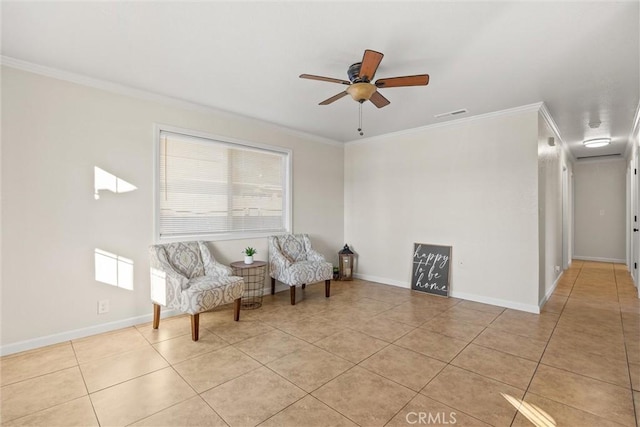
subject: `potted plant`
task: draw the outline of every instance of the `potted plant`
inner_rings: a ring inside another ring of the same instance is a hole
[[[244,260],[245,265],[246,264],[252,264],[253,262],[253,255],[257,253],[257,250],[251,247],[248,247],[243,251],[245,255]]]

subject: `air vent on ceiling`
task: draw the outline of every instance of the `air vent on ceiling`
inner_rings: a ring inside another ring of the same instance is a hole
[[[615,154],[597,155],[589,156],[585,156],[577,157],[577,160],[586,159],[599,158],[614,157],[621,156],[620,152]]]
[[[463,109],[465,108],[449,112],[437,114],[438,115],[434,115],[434,118],[440,118],[448,116],[453,116],[465,113],[467,112],[467,109]]]

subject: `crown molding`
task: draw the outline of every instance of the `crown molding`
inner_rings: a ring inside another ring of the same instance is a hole
[[[623,156],[627,160],[633,152],[633,145],[638,146],[640,143],[640,102],[639,102],[634,116],[633,125],[630,133],[628,139],[627,147]]]
[[[323,137],[252,117],[185,100],[156,93],[112,82],[37,64],[0,54],[0,65],[60,80],[130,97],[160,103],[174,107],[205,113],[211,113],[235,119],[241,118],[263,126],[268,126],[294,136],[333,146],[344,147],[342,142]]]
[[[559,140],[560,144],[565,145],[565,143],[561,136],[561,135],[557,126],[546,105],[543,101],[540,105],[539,112],[545,121],[557,138]]]
[[[561,148],[565,153],[568,158],[573,162],[577,161],[576,157],[573,154],[563,139],[558,128],[545,103],[543,101],[540,106],[539,114],[540,114],[552,131],[557,139]]]
[[[631,135],[630,139],[640,139],[640,103],[639,101],[637,108],[636,106],[636,110],[634,118],[634,123],[632,128]]]
[[[391,137],[410,135],[427,130],[453,126],[458,126],[462,124],[490,118],[501,117],[528,112],[539,112],[544,104],[539,102],[508,109],[461,118],[440,123],[431,124],[414,128],[407,129],[376,136],[345,142],[345,145],[354,145],[372,142],[372,141],[381,140]]]

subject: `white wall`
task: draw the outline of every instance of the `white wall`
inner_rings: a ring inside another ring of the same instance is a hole
[[[627,211],[627,217],[625,233],[626,239],[626,251],[627,267],[633,279],[635,287],[638,287],[638,270],[637,266],[640,265],[640,233],[632,231],[639,228],[640,222],[638,216],[638,203],[640,183],[640,176],[633,171],[637,168],[638,151],[640,142],[640,102],[636,110],[633,130],[630,137],[626,159],[627,171],[626,169]],[[638,293],[640,298],[640,288],[638,288]]]
[[[619,160],[577,161],[574,166],[575,240],[575,258],[602,261],[618,262],[625,263],[626,254],[626,239],[625,235],[626,207],[626,163],[624,159]]]
[[[321,143],[318,139],[258,121],[204,109],[178,107],[172,103],[135,98],[7,67],[2,68],[2,242],[3,252],[2,287],[2,352],[19,350],[148,319],[150,312],[147,247],[153,243],[153,124],[159,123],[293,149],[293,231],[310,233],[315,246],[335,265],[338,251],[343,245],[343,148],[341,144]],[[93,256],[96,247],[134,260],[135,291],[122,290],[95,281]],[[241,250],[250,244],[258,249],[257,259],[267,259],[266,239],[250,240],[213,242],[210,246],[215,257],[225,264],[242,258]],[[102,193],[99,200],[94,200],[93,179],[95,165],[137,186],[137,191],[119,194]],[[97,315],[97,300],[110,299],[110,313]]]
[[[562,164],[566,163],[560,139],[553,131],[541,113],[538,122],[538,159],[539,243],[539,301],[541,306],[554,290],[556,281],[562,272],[562,240],[563,236],[562,221],[563,210],[562,201]],[[549,146],[549,138],[553,138],[555,145]]]
[[[357,274],[361,277],[409,288],[411,276],[410,266],[414,242],[452,245],[451,295],[536,312],[538,308],[538,127],[538,106],[470,120],[452,122],[448,125],[426,128],[349,143],[345,151],[345,239],[358,255]]]

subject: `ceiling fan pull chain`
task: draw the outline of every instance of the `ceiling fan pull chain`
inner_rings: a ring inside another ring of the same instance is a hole
[[[359,105],[359,126],[357,130],[358,130],[360,136],[363,136],[362,125],[362,102],[360,102]]]

